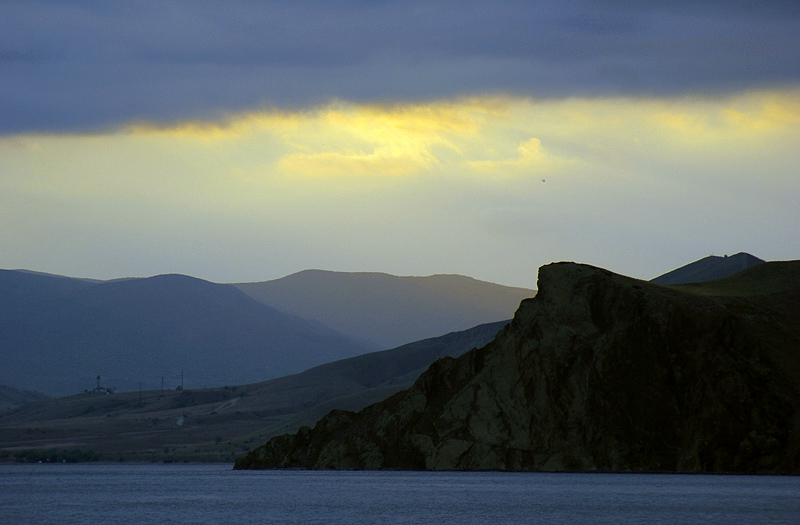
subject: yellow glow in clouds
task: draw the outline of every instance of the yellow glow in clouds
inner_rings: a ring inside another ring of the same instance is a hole
[[[796,91],[741,94],[736,97],[714,99],[568,99],[558,101],[495,97],[436,102],[427,104],[365,105],[339,103],[303,112],[270,111],[231,116],[227,122],[188,122],[160,129],[140,123],[122,130],[128,137],[156,137],[161,141],[172,141],[175,148],[213,147],[230,160],[231,167],[259,174],[259,178],[281,176],[313,178],[390,177],[437,175],[466,176],[536,176],[575,168],[575,162],[594,163],[598,152],[613,151],[617,155],[635,151],[670,152],[678,161],[685,153],[728,154],[743,146],[752,148],[796,132],[800,116],[800,97]]]
[[[624,272],[631,256],[660,258],[679,264],[714,251],[746,250],[768,259],[768,247],[796,247],[800,126],[800,89],[711,98],[626,98],[539,100],[495,96],[412,104],[355,104],[340,102],[301,111],[272,110],[233,115],[221,121],[180,122],[167,127],[138,122],[109,133],[90,135],[20,135],[0,138],[0,218],[6,267],[27,267],[33,260],[44,261],[36,269],[96,277],[174,271],[213,278],[231,267],[251,268],[250,278],[264,278],[264,268],[272,268],[273,278],[306,268],[390,271],[399,274],[460,273],[528,286],[537,266],[554,260],[582,260]],[[692,245],[679,257],[675,247]],[[660,255],[651,254],[658,243],[664,247]]]
[[[83,136],[58,135],[20,136],[0,140],[0,160],[6,168],[6,185],[32,192],[93,192],[155,196],[167,202],[194,202],[191,196],[201,195],[207,200],[254,196],[253,189],[285,188],[288,181],[406,178],[419,181],[430,179],[459,180],[534,180],[553,173],[579,180],[589,174],[613,177],[622,164],[635,175],[654,176],[659,164],[689,166],[698,158],[708,162],[746,156],[772,155],[798,142],[800,119],[800,91],[747,93],[720,99],[591,99],[537,100],[501,97],[474,98],[421,104],[365,105],[338,103],[310,110],[294,112],[271,111],[234,115],[224,122],[186,122],[161,128],[138,122],[109,135]]]

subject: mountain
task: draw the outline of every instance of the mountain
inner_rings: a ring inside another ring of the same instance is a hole
[[[359,412],[331,411],[312,428],[304,427],[295,434],[276,437],[236,461],[236,468],[447,469],[800,473],[800,261],[763,263],[723,280],[670,287],[620,276],[602,269],[571,263],[556,263],[540,268],[537,297],[522,302],[512,321],[491,343],[455,359],[440,358],[410,388]]]
[[[471,329],[413,343],[394,349],[362,355],[318,366],[297,374],[260,383],[199,390],[161,390],[107,394],[94,392],[32,402],[4,414],[0,412],[0,459],[13,457],[17,460],[51,460],[124,459],[142,461],[231,461],[238,455],[272,436],[296,430],[306,424],[312,424],[331,409],[359,409],[409,387],[431,363],[443,356],[457,357],[492,340],[507,321],[475,327]],[[5,390],[0,386],[0,402]]]
[[[522,299],[533,297],[535,290],[508,287],[456,275],[436,275],[425,277],[400,277],[382,273],[354,273],[308,270],[275,280],[255,283],[241,283],[235,285],[253,298],[279,310],[322,323],[352,338],[362,341],[376,349],[390,348],[455,331],[463,330],[481,324],[510,318]]]
[[[185,378],[185,384],[192,387],[250,383],[298,372],[313,366],[367,352],[360,344],[328,328],[276,310],[254,300],[233,286],[217,284],[181,275],[163,275],[149,278],[108,281],[89,281],[27,272],[2,270],[0,274],[0,383],[59,396],[96,388],[98,374],[104,386],[123,390],[156,389],[164,379],[167,387],[174,388]]]
[[[710,281],[724,278],[766,261],[743,252],[729,257],[709,256],[652,279],[651,282],[664,285],[672,285]]]

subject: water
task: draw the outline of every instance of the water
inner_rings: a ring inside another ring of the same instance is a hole
[[[395,472],[232,471],[230,465],[107,465],[89,464],[65,465],[37,464],[33,465],[0,465],[0,523],[30,524],[51,523],[339,523],[454,523],[595,523],[709,523],[713,524],[800,523],[800,477],[610,474]]]

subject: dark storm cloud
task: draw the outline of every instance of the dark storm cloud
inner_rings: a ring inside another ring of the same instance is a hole
[[[413,100],[496,92],[545,97],[580,95],[664,95],[688,93],[710,94],[750,88],[797,85],[800,78],[800,3],[793,1],[725,1],[697,2],[610,0],[603,2],[411,2],[304,1],[290,2],[230,1],[55,2],[38,1],[2,2],[0,12],[0,132],[101,129],[138,119],[165,121],[188,118],[219,118],[228,113],[262,107],[315,105],[334,98],[353,100]]]

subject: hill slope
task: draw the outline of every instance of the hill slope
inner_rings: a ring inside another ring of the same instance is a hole
[[[268,382],[257,389],[258,395],[268,395],[268,405],[279,414],[293,416],[269,431],[275,434],[295,431],[302,425],[313,424],[332,409],[358,410],[407,388],[436,360],[443,357],[459,357],[471,349],[480,347],[491,341],[495,336],[509,321],[501,321],[477,326],[470,329],[407,344],[394,349],[370,353],[318,366],[302,373]]]
[[[91,393],[33,402],[0,416],[0,457],[33,460],[44,458],[79,459],[207,461],[233,460],[235,456],[274,435],[297,430],[301,425],[312,423],[333,408],[359,409],[410,386],[422,371],[439,357],[461,355],[492,340],[506,322],[480,326],[389,350],[359,356],[319,366],[298,374],[255,384],[201,390],[128,392],[106,395]]]
[[[43,394],[36,392],[20,390],[5,386],[0,385],[0,414],[6,411],[28,403],[46,398]]]
[[[195,387],[249,383],[298,372],[319,364],[363,353],[365,348],[333,330],[278,311],[254,300],[233,286],[216,284],[180,275],[163,275],[150,278],[95,282],[14,271],[1,271],[0,277],[0,384],[58,395],[70,394],[95,387],[98,374],[105,386],[126,390],[159,388],[162,377],[170,389],[178,385],[183,371],[187,386]]]
[[[357,340],[364,341],[375,349],[386,349],[486,323],[510,318],[522,299],[532,297],[535,290],[508,287],[456,275],[437,275],[425,277],[400,277],[382,273],[353,273],[307,270],[276,280],[257,283],[243,283],[235,285],[253,298],[280,310],[308,319],[317,321]]]
[[[537,297],[522,303],[513,320],[490,344],[456,359],[445,358],[436,362],[407,390],[357,413],[333,410],[312,429],[303,428],[296,434],[276,437],[237,461],[236,468],[354,468],[761,472],[800,472],[800,261],[760,264],[735,276],[703,286],[664,287],[584,265],[561,262],[540,268]]]
[[[709,256],[666,273],[651,280],[651,282],[664,285],[672,285],[710,281],[720,279],[737,273],[751,267],[764,262],[763,260],[743,252],[729,257]]]

